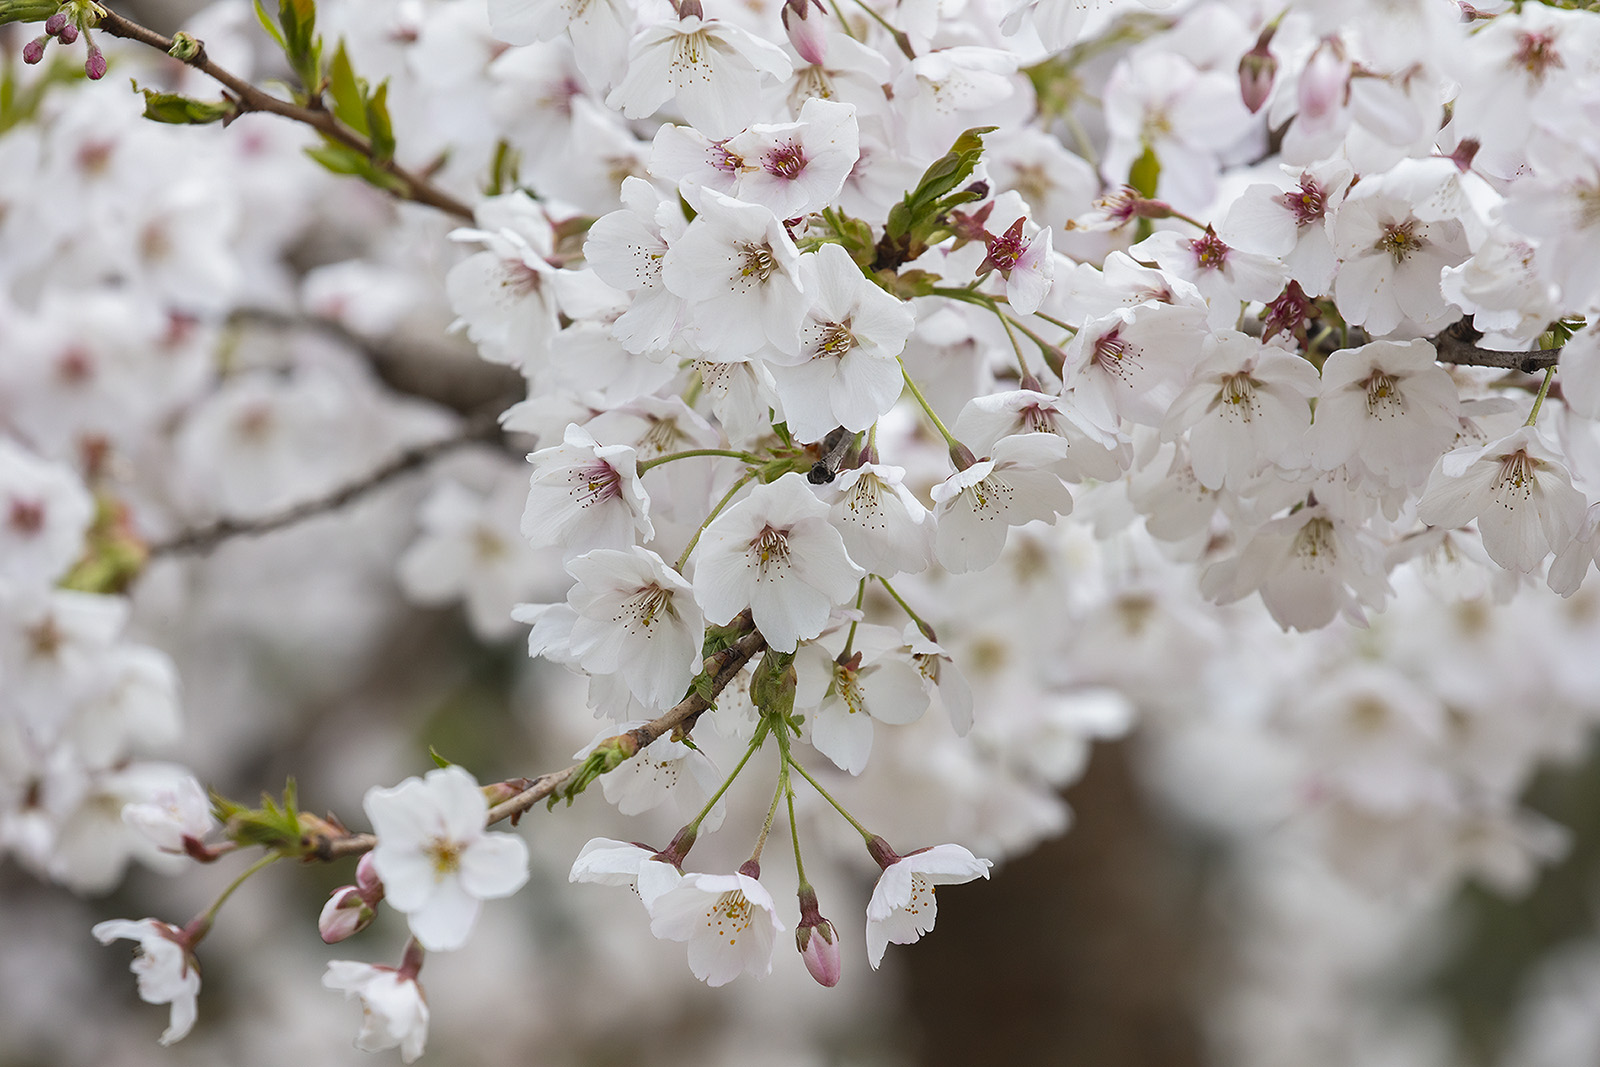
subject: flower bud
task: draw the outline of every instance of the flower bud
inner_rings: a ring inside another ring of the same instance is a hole
[[[58,39],[62,44],[69,45],[75,43],[80,34],[78,25],[68,23],[58,34]]]
[[[1343,102],[1349,91],[1350,67],[1333,45],[1325,42],[1312,57],[1301,74],[1298,86],[1299,121],[1303,124],[1312,123],[1320,130],[1324,123]]]
[[[372,851],[362,854],[356,869],[356,885],[373,905],[382,899],[383,887],[374,864]]]
[[[46,19],[44,25],[45,33],[50,36],[57,36],[69,25],[68,14],[64,11],[58,10]]]
[[[357,886],[344,886],[334,891],[322,910],[318,922],[319,935],[326,944],[334,944],[342,941],[366,928],[374,920],[376,913],[363,898]]]
[[[798,54],[809,64],[820,66],[824,64],[826,57],[826,8],[821,0],[787,0],[781,10],[781,19],[789,39]]]
[[[1242,57],[1238,68],[1241,93],[1244,104],[1252,114],[1257,113],[1266,103],[1272,92],[1279,63],[1261,40],[1257,45]]]
[[[801,925],[796,932],[796,943],[808,972],[822,986],[832,988],[838,983],[842,970],[842,961],[837,935],[830,921],[821,918],[815,925]]]
[[[22,56],[25,63],[31,65],[39,64],[44,57],[45,46],[49,39],[47,36],[42,36],[26,43],[22,50]]]
[[[189,62],[198,58],[204,49],[201,42],[190,34],[181,31],[173,35],[173,44],[168,51],[169,55],[181,61]]]
[[[91,80],[98,80],[104,77],[108,68],[107,61],[102,51],[96,46],[90,45],[85,67],[87,77]]]

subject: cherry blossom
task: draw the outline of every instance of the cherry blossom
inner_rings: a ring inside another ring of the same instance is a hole
[[[118,919],[95,924],[91,933],[103,944],[124,938],[138,941],[138,954],[130,967],[136,976],[140,998],[148,1004],[171,1004],[169,1025],[160,1038],[160,1044],[169,1045],[187,1036],[197,1020],[197,999],[201,982],[197,963],[193,957],[183,932],[154,918],[136,921]]]
[[[350,961],[338,960],[330,962],[321,982],[328,989],[345,993],[347,999],[360,999],[362,1007],[362,1026],[355,1043],[357,1048],[370,1053],[399,1047],[403,1062],[410,1064],[420,1057],[426,1044],[430,1012],[423,992],[414,975],[407,975],[391,968]]]
[[[780,48],[727,22],[692,15],[675,21],[659,23],[639,30],[628,47],[627,74],[606,99],[607,106],[620,110],[630,118],[644,118],[672,100],[693,127],[713,137],[729,137],[753,120],[765,77],[783,79],[793,71],[790,61]]]
[[[713,988],[724,985],[745,972],[763,976],[770,973],[776,937],[786,929],[777,917],[775,901],[757,879],[746,874],[718,875],[688,873],[672,888],[655,897],[647,906],[651,915],[651,932],[659,938],[687,943],[690,972]]]
[[[882,854],[878,861],[883,868],[867,908],[866,942],[869,962],[874,970],[879,967],[888,944],[912,944],[933,928],[937,912],[935,886],[964,883],[979,877],[988,878],[991,861],[977,858],[961,845],[943,844],[904,855]]]
[[[527,846],[515,835],[484,832],[484,821],[488,806],[476,782],[466,771],[454,766],[432,770],[423,778],[409,778],[394,788],[371,788],[362,803],[378,837],[372,859],[390,905],[406,914],[412,933],[425,949],[437,951],[457,949],[465,945],[483,900],[511,896],[528,878]]]

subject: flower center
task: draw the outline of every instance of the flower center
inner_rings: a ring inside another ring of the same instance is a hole
[[[764,163],[764,169],[774,176],[790,180],[798,178],[805,168],[807,160],[802,148],[795,144],[786,144],[768,153]]]
[[[1191,241],[1191,247],[1196,258],[1196,265],[1203,270],[1221,270],[1225,265],[1231,248],[1213,233],[1208,233]]]
[[[1366,382],[1367,400],[1367,408],[1370,417],[1381,418],[1401,414],[1404,409],[1403,399],[1398,390],[1396,379],[1391,375],[1375,370]]]
[[[817,346],[817,356],[826,356],[841,357],[856,346],[858,342],[851,331],[849,322],[837,323],[827,323]]]
[[[631,615],[637,626],[630,624],[628,629],[636,634],[642,630],[649,630],[658,616],[671,611],[672,594],[662,589],[658,585],[652,584],[639,590],[629,602],[625,611],[617,616],[618,622],[626,615]]]
[[[751,549],[758,557],[758,566],[763,573],[771,566],[787,566],[790,552],[790,547],[787,540],[787,531],[775,529],[769,525],[764,527],[751,544]]]
[[[579,469],[573,495],[579,506],[584,508],[619,497],[621,478],[617,471],[608,464],[597,463],[591,466]]]
[[[711,166],[717,170],[732,174],[737,174],[743,169],[744,161],[741,157],[727,149],[724,142],[716,142],[711,147]]]
[[[465,849],[460,842],[441,837],[437,837],[430,840],[424,849],[425,853],[432,860],[436,881],[459,870],[461,854]]]
[[[735,945],[738,936],[750,928],[752,921],[752,908],[746,896],[740,890],[730,890],[720,895],[707,915],[706,927],[713,930],[720,939],[726,939],[729,946]]]
[[[777,262],[768,245],[745,245],[742,250],[742,256],[740,268],[740,275],[745,278],[754,278],[760,282],[765,283],[777,269]]]
[[[1396,264],[1400,264],[1413,253],[1424,247],[1424,239],[1413,234],[1418,222],[1414,219],[1410,219],[1403,223],[1390,224],[1373,247],[1375,251],[1387,253],[1391,256]]]
[[[26,536],[36,535],[44,526],[45,510],[42,502],[35,500],[25,500],[13,497],[10,504],[8,525],[19,534]]]
[[[1303,228],[1323,218],[1326,210],[1326,193],[1308,172],[1302,175],[1300,185],[1295,189],[1285,193],[1277,199],[1293,214],[1298,228]]]
[[[1542,81],[1549,69],[1563,67],[1564,63],[1560,55],[1554,48],[1555,38],[1549,34],[1525,32],[1519,36],[1518,48],[1513,57],[1513,62],[1527,71],[1534,81]]]
[[[1500,458],[1499,473],[1494,484],[1495,492],[1520,495],[1525,500],[1529,498],[1537,484],[1535,474],[1540,462],[1528,455],[1524,449]]]
[[[1217,402],[1227,406],[1223,410],[1230,416],[1245,422],[1252,421],[1256,402],[1255,390],[1259,383],[1250,377],[1248,373],[1240,372],[1223,376],[1217,398]]]
[[[1333,525],[1330,519],[1318,517],[1307,522],[1297,534],[1292,551],[1304,566],[1325,566],[1332,563],[1337,554],[1333,537]]]

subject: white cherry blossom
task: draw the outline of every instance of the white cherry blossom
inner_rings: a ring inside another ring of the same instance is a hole
[[[94,925],[92,935],[104,945],[123,938],[138,941],[138,954],[130,967],[136,976],[140,998],[148,1004],[171,1004],[169,1025],[160,1038],[160,1044],[169,1045],[187,1036],[197,1020],[197,999],[201,981],[197,964],[185,942],[182,932],[168,924],[154,919],[138,920],[110,920]]]
[[[788,78],[793,64],[780,48],[728,22],[694,16],[654,24],[638,31],[629,46],[626,75],[606,99],[606,106],[621,110],[628,118],[644,118],[672,100],[693,127],[712,137],[730,137],[755,119],[763,80]]]
[[[355,1042],[357,1048],[370,1053],[399,1048],[403,1062],[409,1064],[421,1057],[427,1038],[430,1013],[422,988],[413,976],[406,976],[392,968],[351,961],[330,961],[322,979],[325,988],[345,993],[347,999],[359,999],[362,1007],[362,1025]]]
[[[977,858],[961,845],[943,844],[914,852],[884,864],[867,909],[866,943],[869,962],[874,970],[879,967],[888,944],[912,944],[934,927],[937,911],[935,886],[964,883],[979,877],[988,878],[991,861]]]
[[[786,929],[776,916],[776,904],[760,881],[743,873],[716,875],[696,872],[685,875],[677,885],[656,897],[647,905],[651,915],[651,932],[659,938],[687,943],[690,972],[713,988],[722,985],[747,972],[761,977],[770,973],[776,937]]]
[[[424,948],[435,951],[458,949],[466,943],[483,901],[512,895],[528,878],[528,852],[524,842],[513,834],[485,832],[484,821],[489,807],[476,781],[463,769],[453,766],[432,770],[423,778],[410,778],[391,789],[373,787],[362,802],[378,840],[373,850],[373,865],[383,882],[387,903],[406,915],[412,934]]]

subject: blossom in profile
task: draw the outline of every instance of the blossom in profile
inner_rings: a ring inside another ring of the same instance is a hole
[[[323,987],[345,993],[347,998],[359,998],[362,1006],[362,1024],[355,1043],[357,1048],[371,1053],[399,1047],[403,1063],[413,1063],[423,1052],[429,1024],[429,1009],[422,989],[413,975],[404,973],[406,968],[397,969],[352,961],[330,961],[322,980]]]
[[[434,951],[460,949],[466,942],[483,900],[510,896],[526,882],[529,873],[527,844],[513,834],[485,832],[488,805],[475,779],[458,766],[430,770],[425,779],[409,778],[392,789],[373,787],[362,802],[378,841],[371,854],[389,905],[406,914],[412,934],[426,950]]]
[[[592,548],[628,548],[637,538],[648,541],[655,533],[649,514],[650,498],[640,481],[636,451],[627,445],[600,445],[585,429],[573,423],[567,427],[562,444],[531,453],[528,457],[534,468],[520,529],[533,547],[561,545],[574,555]]]
[[[140,998],[148,1004],[171,1004],[169,1025],[159,1039],[162,1045],[171,1045],[189,1033],[197,1019],[197,999],[201,982],[197,963],[192,956],[185,933],[167,923],[149,918],[137,921],[119,919],[99,923],[92,928],[92,935],[103,944],[122,938],[138,941],[138,953],[130,967],[136,977]]]
[[[936,917],[935,886],[963,883],[979,877],[987,878],[991,862],[974,856],[969,850],[959,845],[945,844],[923,849],[902,857],[895,854],[878,837],[869,848],[883,869],[867,908],[866,940],[869,961],[873,969],[879,968],[888,943],[911,944],[933,928]]]

